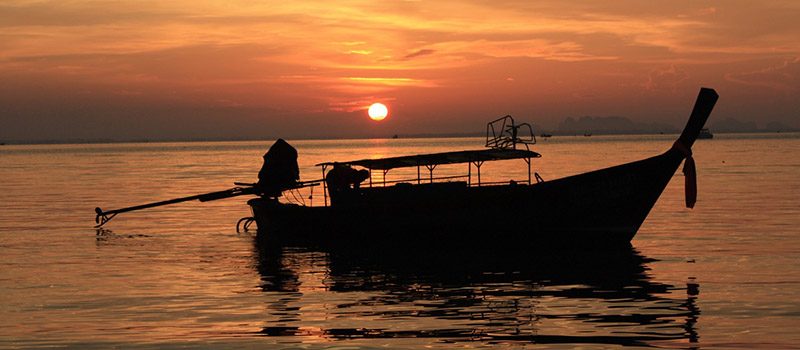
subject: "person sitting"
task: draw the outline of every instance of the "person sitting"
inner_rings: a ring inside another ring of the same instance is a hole
[[[332,205],[337,201],[336,198],[338,198],[340,193],[352,189],[357,189],[360,187],[360,183],[369,178],[369,171],[365,170],[356,170],[348,165],[338,163],[334,163],[333,167],[327,174],[325,178],[331,198]]]

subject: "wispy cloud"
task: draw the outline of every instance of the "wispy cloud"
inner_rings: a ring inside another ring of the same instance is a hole
[[[407,78],[392,78],[370,77],[347,77],[346,80],[357,83],[361,83],[371,85],[394,86],[434,87],[437,85],[430,81],[417,79]]]
[[[676,91],[678,86],[681,82],[686,81],[689,77],[688,73],[674,65],[670,65],[669,67],[661,69],[656,69],[651,71],[646,80],[641,86],[646,90],[652,91],[659,90],[668,90],[674,92]]]
[[[344,112],[349,113],[367,110],[371,104],[377,102],[390,103],[396,99],[392,98],[388,98],[383,96],[370,95],[359,99],[336,98],[338,97],[329,98],[328,107],[328,111],[339,112]]]
[[[729,81],[750,86],[763,87],[786,93],[796,93],[800,91],[800,57],[795,57],[786,60],[776,65],[752,71],[736,73],[729,73],[724,77]]]
[[[420,49],[413,52],[402,57],[402,60],[408,60],[419,57],[433,54],[436,50],[426,49]]]

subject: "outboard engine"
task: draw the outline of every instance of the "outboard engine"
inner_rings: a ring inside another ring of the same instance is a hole
[[[278,139],[263,157],[264,161],[263,165],[258,175],[259,180],[257,186],[259,193],[264,196],[274,198],[279,197],[284,190],[295,187],[299,178],[299,169],[297,161],[298,155],[296,149],[290,145],[283,139]]]

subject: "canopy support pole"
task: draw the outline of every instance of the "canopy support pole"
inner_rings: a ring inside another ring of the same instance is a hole
[[[419,161],[417,161],[417,184],[420,184],[421,182],[420,165]]]
[[[326,182],[327,184],[326,177],[326,173],[327,165],[323,164],[321,167],[322,171],[323,195],[324,193],[324,206],[328,207],[327,193],[327,189]]]
[[[476,162],[471,162],[475,164],[477,171],[478,186],[482,185],[481,184],[481,175],[480,168],[484,162],[485,161],[474,161]]]
[[[527,164],[527,168],[528,176],[527,178],[528,184],[529,186],[532,182],[531,173],[531,158],[525,158],[523,159]]]
[[[427,164],[426,167],[429,171],[430,184],[431,183],[433,183],[433,170],[436,168],[437,164]]]
[[[468,186],[471,186],[471,171],[472,161],[468,162]]]

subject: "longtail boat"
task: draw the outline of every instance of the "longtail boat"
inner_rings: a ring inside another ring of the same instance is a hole
[[[542,181],[537,175],[532,182],[530,171],[531,159],[541,157],[527,147],[531,142],[521,139],[519,131],[527,125],[516,125],[507,117],[489,124],[487,128],[487,149],[374,159],[321,163],[327,191],[326,205],[316,207],[282,203],[274,198],[256,198],[248,201],[259,229],[259,238],[280,243],[325,244],[377,243],[383,245],[421,242],[430,247],[461,245],[513,245],[527,247],[553,243],[570,245],[629,244],[681,163],[685,159],[686,205],[693,208],[696,198],[696,180],[691,148],[719,97],[713,89],[702,88],[688,122],[680,136],[668,150],[662,154],[642,160],[554,180]],[[417,167],[417,181],[396,183],[390,186],[333,186],[328,168],[338,166],[365,168],[370,174],[376,170],[385,173],[394,168]],[[480,184],[480,166],[484,161],[524,159],[528,166],[528,181],[513,181],[502,184]],[[422,167],[431,173],[438,164],[470,163],[468,181],[430,182],[420,175]],[[478,181],[473,181],[472,164],[476,167]],[[495,134],[498,121],[500,132]]]
[[[693,207],[696,200],[696,174],[691,149],[718,99],[714,89],[702,88],[683,132],[666,152],[646,159],[558,179],[545,181],[531,170],[531,160],[542,156],[529,148],[536,141],[530,124],[516,125],[512,117],[507,116],[487,124],[486,149],[321,163],[322,180],[298,181],[297,152],[283,140],[278,140],[264,157],[264,165],[257,184],[239,183],[232,189],[107,211],[95,208],[98,228],[121,213],[191,200],[207,201],[246,195],[258,196],[247,202],[254,216],[241,219],[236,228],[256,223],[258,240],[279,244],[326,245],[380,245],[386,247],[411,244],[431,248],[463,246],[537,247],[552,245],[612,245],[629,244],[682,162],[684,169],[687,207]],[[527,180],[499,183],[481,183],[480,167],[485,161],[524,159],[528,170]],[[306,206],[279,200],[283,192],[303,187],[322,185],[324,196],[324,206]],[[391,169],[416,167],[417,179],[387,184],[372,184],[373,172],[387,173]],[[468,175],[434,179],[433,173],[437,165],[467,163]],[[270,178],[277,181],[278,185],[270,184]],[[429,176],[423,177],[423,168]]]

